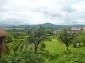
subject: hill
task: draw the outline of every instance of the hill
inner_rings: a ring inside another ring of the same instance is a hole
[[[45,24],[32,25],[0,25],[0,28],[35,28],[39,26],[40,25],[46,28],[57,29],[67,28],[76,27],[85,27],[85,25],[80,25],[82,24],[76,25],[57,25],[49,23],[43,23]]]

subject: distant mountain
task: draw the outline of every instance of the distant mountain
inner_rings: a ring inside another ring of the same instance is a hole
[[[35,28],[39,26],[40,25],[46,28],[58,29],[61,28],[68,27],[64,25],[57,25],[49,23],[44,23],[44,24],[32,25],[19,25],[14,27],[17,28]]]
[[[46,28],[58,29],[65,28],[78,27],[85,27],[85,25],[80,25],[82,24],[76,25],[57,25],[49,23],[43,23],[45,24],[32,25],[16,25],[18,26],[14,25],[0,25],[0,28],[35,28],[39,26],[40,25]]]
[[[49,23],[45,23],[40,25],[44,26],[42,27],[49,28],[57,29],[65,27],[67,26],[63,25],[57,25]]]

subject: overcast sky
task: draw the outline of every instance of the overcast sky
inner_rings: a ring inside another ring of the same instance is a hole
[[[51,23],[60,25],[60,24],[62,25],[66,24],[64,25],[69,24],[67,25],[72,24],[85,24],[85,0],[0,0],[0,24],[18,24],[16,25],[25,24],[38,24],[47,23]]]

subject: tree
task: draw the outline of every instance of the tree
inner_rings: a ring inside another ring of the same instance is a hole
[[[44,42],[41,43],[41,48],[39,49],[44,50],[45,46],[46,47]]]
[[[6,40],[7,43],[13,42],[14,36],[13,38],[12,34],[8,34],[10,35],[7,35]]]
[[[38,47],[38,46],[41,42],[45,42],[44,41],[49,39],[52,33],[43,27],[41,26],[39,26],[39,27],[35,29],[29,33],[29,36],[28,40],[29,42],[34,44],[34,48],[35,52],[37,51]]]
[[[81,32],[77,37],[77,39],[79,42],[84,44],[85,47],[85,32]]]
[[[77,36],[75,39],[73,39],[72,43],[73,41],[73,47],[75,48],[80,46],[80,43],[78,39],[77,40]]]
[[[66,46],[68,51],[69,44],[70,45],[72,40],[74,37],[74,33],[71,32],[67,29],[65,29],[61,31],[58,36],[59,40],[62,41]]]

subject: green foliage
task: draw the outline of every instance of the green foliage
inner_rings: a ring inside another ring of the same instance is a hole
[[[46,46],[44,42],[43,42],[39,45],[41,46],[40,49],[43,50],[44,50],[45,47],[46,49]]]
[[[44,63],[45,61],[45,60],[42,55],[33,53],[34,52],[28,51],[24,51],[20,53],[18,52],[13,53],[15,54],[6,55],[1,58],[0,59],[0,63]]]
[[[13,38],[14,38],[10,33],[6,38],[6,42],[8,43],[13,42]]]
[[[77,38],[77,39],[79,42],[84,44],[85,46],[85,32],[83,32],[80,34],[79,35]]]
[[[84,39],[85,35],[85,32],[82,32],[78,34],[77,35],[72,42],[73,42],[73,47],[78,47],[82,45],[84,45],[85,47],[85,37]]]
[[[65,30],[61,31],[58,37],[60,41],[62,41],[66,46],[68,51],[68,46],[70,45],[72,40],[73,40],[74,36],[74,34],[68,30],[67,29],[63,29]]]
[[[72,42],[73,42],[73,47],[75,48],[80,46],[80,42],[79,41],[76,37]]]
[[[24,33],[24,35],[20,34],[19,36],[17,33],[18,32],[13,32],[13,30],[10,34],[10,35],[7,36],[7,43],[6,45],[7,49],[6,54],[3,54],[1,59],[0,57],[0,63],[85,63],[85,47],[74,48],[73,49],[72,44],[73,42],[74,47],[77,43],[83,44],[82,43],[84,44],[85,43],[84,39],[85,41],[85,34],[83,31],[80,35],[79,33],[77,37],[75,33],[72,33],[68,31],[70,30],[65,30],[61,31],[58,37],[59,39],[55,39],[57,38],[53,35],[52,31],[53,32],[51,29],[46,29],[41,26],[39,27],[38,28],[33,30],[29,30],[29,32],[27,36],[26,34],[28,33]],[[34,45],[38,48],[39,47],[43,50],[40,50],[38,49],[37,53],[33,53],[35,52],[31,49],[36,48],[32,46]],[[68,45],[69,46],[69,50],[66,50],[65,45]],[[29,38],[28,40],[29,42],[26,41],[27,38]],[[60,39],[62,41],[62,43],[60,43]],[[17,38],[16,36],[17,34]],[[71,39],[75,39],[73,40]],[[72,41],[72,43],[70,42]]]
[[[51,35],[51,32],[50,31],[45,29],[44,27],[40,26],[39,27],[35,29],[31,32],[30,31],[29,38],[28,39],[29,43],[33,43],[34,44],[34,48],[35,52],[37,51],[38,47],[38,45],[42,42],[43,42],[48,39]]]
[[[55,61],[55,63],[85,63],[85,51],[83,52],[79,52],[81,53],[76,52],[72,52],[72,53],[65,54],[59,57],[58,60]]]
[[[82,47],[78,48],[73,48],[71,43],[71,46],[70,44],[69,50],[67,50],[65,49],[65,45],[60,43],[58,40],[54,39],[52,39],[52,42],[46,42],[46,50],[48,50],[51,55],[50,57],[52,58],[46,63],[50,63],[48,62],[53,63],[85,63],[85,48],[84,47],[80,48]]]

